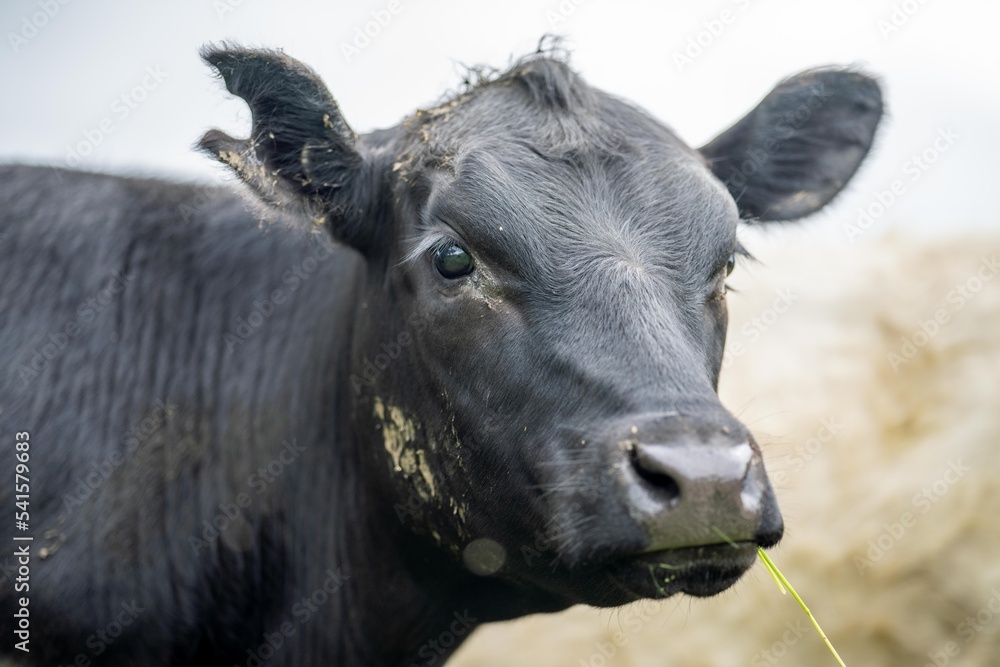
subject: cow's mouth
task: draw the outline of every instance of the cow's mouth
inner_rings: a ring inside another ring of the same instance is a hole
[[[713,596],[731,587],[753,564],[756,558],[757,545],[750,541],[736,542],[687,547],[638,554],[616,562],[607,569],[608,573],[617,585],[636,598],[664,598],[679,593],[700,597]]]

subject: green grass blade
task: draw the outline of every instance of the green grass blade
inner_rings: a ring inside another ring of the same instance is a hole
[[[761,560],[782,592],[785,593],[785,588],[793,596],[805,613],[826,645],[841,667],[847,667],[818,623],[818,622],[802,599],[762,548],[758,547],[758,554]]]
[[[788,593],[787,591],[782,583],[780,578],[773,565],[773,562],[768,558],[763,558],[762,561],[767,571],[783,595]]]

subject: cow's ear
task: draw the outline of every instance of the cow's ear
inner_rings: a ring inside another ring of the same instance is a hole
[[[803,72],[782,82],[742,119],[699,151],[707,158],[714,174],[726,184],[744,217],[768,221],[792,220],[811,214],[825,205],[842,189],[858,168],[872,144],[875,131],[883,112],[882,96],[878,83],[869,77],[852,70],[825,68]]]
[[[307,66],[279,51],[236,48],[217,48],[209,46],[202,50],[202,58],[217,70],[231,93],[245,100],[252,111],[252,127],[249,139],[236,139],[219,130],[210,130],[200,140],[199,147],[229,166],[266,204],[303,213],[319,224],[327,225],[335,238],[364,249],[368,232],[365,224],[372,194],[370,169],[366,169],[357,137],[341,115],[337,104],[319,77]]]

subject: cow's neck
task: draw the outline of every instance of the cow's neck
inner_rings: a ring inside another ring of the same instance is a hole
[[[519,617],[527,614],[558,610],[566,606],[535,597],[538,593],[520,589],[497,578],[474,576],[429,540],[413,534],[403,525],[384,497],[369,497],[370,512],[347,525],[346,539],[351,577],[345,589],[345,601],[353,622],[347,624],[354,635],[348,639],[357,664],[398,666],[440,664],[482,623]]]

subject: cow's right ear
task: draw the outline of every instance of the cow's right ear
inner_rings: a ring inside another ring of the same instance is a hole
[[[217,70],[231,93],[245,100],[252,111],[252,127],[249,139],[236,139],[217,129],[210,130],[200,140],[199,147],[229,166],[267,204],[305,214],[318,224],[325,224],[336,239],[365,250],[371,233],[366,223],[373,196],[371,168],[367,170],[357,137],[341,115],[337,104],[319,77],[304,64],[278,51],[235,48],[217,48],[209,46],[202,50],[202,58]]]

